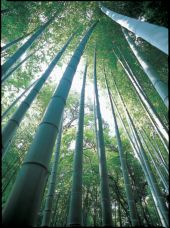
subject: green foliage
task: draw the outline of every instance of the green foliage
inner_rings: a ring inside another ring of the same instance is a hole
[[[3,0],[1,3],[2,9],[8,8],[13,10],[2,16],[2,43],[5,44],[37,28],[44,23],[43,20],[48,19],[57,11],[59,12],[57,19],[52,23],[39,40],[37,40],[27,52],[26,55],[30,54],[32,51],[36,51],[25,64],[21,67],[3,84],[1,93],[2,97],[2,113],[16,99],[21,92],[31,84],[31,82],[40,77],[46,68],[71,34],[77,29],[77,33],[73,41],[69,46],[58,65],[61,67],[66,63],[67,64],[78,43],[89,25],[94,21],[99,19],[99,22],[87,45],[84,56],[88,61],[88,80],[91,80],[93,76],[93,57],[95,44],[97,49],[97,78],[100,90],[105,90],[104,75],[104,68],[105,68],[111,92],[121,113],[124,121],[125,116],[113,82],[114,78],[137,128],[144,127],[153,143],[156,141],[159,146],[163,156],[168,161],[167,154],[159,138],[152,127],[150,122],[126,74],[122,68],[113,52],[113,48],[119,47],[121,51],[127,60],[138,80],[159,114],[164,123],[168,113],[166,108],[136,60],[125,39],[119,26],[100,11],[97,1],[74,1],[38,2],[25,1],[13,2]],[[79,93],[74,92],[69,94],[65,108],[63,133],[60,159],[57,177],[57,184],[51,224],[54,226],[65,226],[67,222],[69,200],[70,194],[74,145],[76,135],[78,114],[79,110]],[[6,189],[3,194],[3,206],[6,201],[26,153],[34,137],[37,128],[58,82],[57,80],[49,79],[40,92],[25,117],[9,149],[8,155],[3,162],[2,171],[4,175],[2,181],[3,188],[10,181]],[[91,226],[101,226],[100,178],[99,180],[98,157],[96,146],[96,138],[94,132],[94,126],[93,107],[91,102],[87,101],[85,109],[83,167],[83,216],[84,224]],[[110,135],[110,127],[103,119],[107,164],[108,168],[109,186],[111,194],[112,210],[113,217],[117,213],[116,224],[118,227],[120,217],[118,214],[118,209],[114,205],[115,201],[120,205],[122,222],[124,226],[130,226],[125,189],[121,170],[117,144],[115,136]],[[150,224],[159,226],[160,222],[156,213],[151,195],[143,173],[140,167],[139,162],[135,157],[126,135],[118,121],[122,140],[128,166],[132,174],[130,176],[139,215],[143,217],[143,210],[147,214]],[[166,2],[158,1],[142,1],[138,2],[126,1],[102,1],[103,5],[114,11],[131,17],[138,18],[143,16],[149,22],[164,26],[167,26],[167,9]],[[144,41],[138,38],[137,43],[138,47],[146,56],[148,60],[155,68],[159,73],[163,81],[167,83],[168,75],[167,56]],[[21,41],[3,53],[2,62],[4,62],[26,41]],[[2,125],[3,127],[18,106],[18,103],[3,120]],[[38,225],[41,225],[42,213],[44,204],[43,200],[39,217]],[[146,219],[142,223],[142,225],[148,226]],[[158,185],[162,188],[160,181]],[[11,172],[12,168],[16,173]],[[9,168],[9,174],[6,173]]]

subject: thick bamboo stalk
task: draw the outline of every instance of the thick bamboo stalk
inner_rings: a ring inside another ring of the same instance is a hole
[[[25,115],[31,104],[47,79],[62,55],[67,47],[71,41],[74,35],[74,33],[68,40],[61,50],[62,51],[59,51],[48,67],[45,72],[34,86],[23,102],[22,102],[17,110],[13,115],[4,128],[2,134],[2,151],[3,157],[7,150],[8,146],[10,143],[23,118]]]
[[[4,194],[4,193],[11,182],[12,180],[15,176],[16,175],[19,168],[22,162],[20,161],[16,164],[17,165],[13,167],[12,172],[11,170],[9,177],[8,175],[6,183],[3,183],[2,190],[2,194]]]
[[[156,25],[146,22],[142,21],[132,18],[122,15],[112,11],[105,7],[101,5],[100,4],[100,8],[103,13],[104,13],[114,21],[119,24],[123,27],[134,33],[137,37],[141,37],[142,38],[163,52],[168,55],[168,29],[164,27]]]
[[[44,190],[48,173],[48,166],[51,159],[53,147],[57,136],[58,131],[61,118],[65,104],[72,82],[73,78],[79,62],[82,55],[87,42],[93,30],[97,23],[94,23],[87,32],[75,51],[54,94],[51,99],[42,121],[39,126],[34,137],[32,144],[27,154],[24,162],[21,168],[14,185],[3,212],[3,224],[13,224],[34,226],[36,225],[37,217],[43,195]]]
[[[159,75],[158,73],[151,64],[147,61],[146,60],[144,56],[138,49],[135,43],[131,38],[128,33],[123,27],[122,30],[127,41],[130,47],[137,59],[141,66],[142,66],[143,70],[146,74],[154,87],[163,101],[167,108],[168,108],[169,104],[168,93],[168,86],[161,80]]]
[[[40,226],[49,226],[50,224],[52,209],[54,196],[55,192],[56,184],[56,179],[58,167],[58,165],[60,153],[61,139],[62,135],[63,121],[63,117],[60,124],[58,135],[57,138],[56,148],[55,151],[54,162],[52,166],[51,174],[49,182],[47,197],[45,203],[45,207],[43,213],[42,225]]]

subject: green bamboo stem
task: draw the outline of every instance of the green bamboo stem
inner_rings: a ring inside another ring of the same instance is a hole
[[[82,226],[82,183],[83,155],[83,143],[84,123],[84,107],[85,89],[86,77],[87,69],[87,65],[86,63],[84,74],[82,87],[80,101],[79,117],[78,124],[78,128],[77,132],[75,150],[74,152],[73,169],[72,184],[70,202],[69,209],[68,222],[68,226],[74,227],[75,226]]]
[[[7,150],[15,133],[19,126],[27,111],[44,84],[50,75],[50,74],[61,57],[64,52],[71,41],[74,35],[74,33],[68,40],[61,50],[62,51],[59,51],[46,70],[43,75],[42,75],[38,81],[34,86],[30,92],[10,119],[4,128],[2,134],[2,153],[4,157],[5,155]]]
[[[37,30],[23,45],[2,65],[2,76],[4,76],[9,70],[13,65],[25,52],[28,48],[30,48],[34,41],[39,38],[47,27],[53,22],[56,17],[58,13],[55,13],[54,16],[51,17],[44,25],[40,26]]]
[[[168,184],[165,179],[161,172],[157,166],[155,162],[152,154],[149,148],[148,148],[146,140],[145,140],[140,131],[138,131],[138,133],[143,142],[143,145],[144,143],[147,149],[148,154],[151,160],[151,162],[152,162],[155,169],[163,185],[166,190],[167,194],[169,191]]]
[[[104,13],[114,21],[123,27],[134,33],[137,37],[141,37],[142,38],[163,52],[168,55],[168,29],[162,26],[160,26],[146,22],[135,19],[112,11],[105,7],[100,4],[99,6],[102,12]]]
[[[25,94],[34,84],[35,86],[35,83],[40,79],[38,79],[36,80],[32,83],[31,82],[30,87],[29,85],[17,99],[16,97],[16,99],[5,111],[2,115],[1,117],[2,119],[8,114],[12,107],[13,108],[15,105]]]
[[[26,156],[9,197],[4,209],[3,214],[3,224],[7,225],[12,224],[23,225],[36,226],[37,217],[43,195],[47,177],[48,173],[48,166],[51,159],[53,148],[57,135],[63,111],[72,82],[73,78],[82,54],[85,48],[87,42],[93,30],[97,23],[96,21],[89,29],[85,35],[76,49],[67,67],[59,84],[50,101],[44,116],[37,130],[32,143]]]
[[[168,108],[169,104],[168,93],[168,86],[161,80],[159,75],[158,73],[151,64],[147,61],[146,60],[144,56],[138,49],[135,43],[131,38],[128,33],[123,27],[122,29],[123,33],[131,49],[138,61],[142,67],[143,70],[146,74],[156,90],[159,95],[163,101],[167,108]]]
[[[136,226],[139,225],[138,218],[137,216],[135,203],[131,186],[130,180],[128,175],[128,171],[123,149],[119,131],[117,122],[116,118],[113,104],[110,91],[107,80],[105,71],[104,73],[105,79],[107,89],[110,102],[113,118],[114,122],[116,137],[118,146],[120,162],[121,164],[121,168],[124,180],[126,192],[129,209],[131,221],[132,222],[132,226]]]
[[[115,55],[125,71],[134,88],[135,89],[137,94],[141,101],[143,106],[146,111],[147,115],[148,114],[153,125],[161,135],[165,138],[168,143],[169,140],[168,131],[166,127],[156,112],[156,111],[146,95],[143,90],[139,84],[139,83],[133,73],[124,57],[121,52],[119,48],[119,53],[120,53],[126,64],[126,68],[125,66],[118,56],[114,50],[113,50]],[[155,124],[156,122],[156,126]]]
[[[100,183],[101,192],[101,196],[102,216],[102,225],[105,226],[112,226],[112,218],[110,201],[110,197],[108,181],[107,170],[106,158],[105,151],[104,137],[103,134],[102,119],[100,110],[100,106],[98,92],[97,84],[96,71],[96,50],[94,53],[94,89],[96,105],[96,111],[98,134],[97,133],[98,143],[98,147],[99,163]]]
[[[53,202],[56,186],[56,181],[58,166],[60,153],[61,141],[62,136],[63,120],[63,116],[61,120],[61,121],[57,138],[56,149],[55,148],[54,162],[52,166],[52,168],[49,183],[47,197],[46,195],[45,207],[43,213],[43,217],[41,226],[43,227],[45,226],[49,226],[50,224],[52,210]]]

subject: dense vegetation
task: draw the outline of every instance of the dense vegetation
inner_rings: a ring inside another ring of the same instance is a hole
[[[147,96],[164,124],[168,129],[168,112],[166,107],[136,59],[126,41],[119,25],[102,13],[97,2],[93,1],[59,1],[33,2],[26,1],[10,2],[2,0],[1,3],[2,9],[10,9],[2,14],[2,46],[24,35],[34,31],[57,12],[59,13],[56,18],[26,52],[25,57],[34,52],[29,59],[8,78],[2,85],[2,114],[9,106],[30,84],[41,76],[57,53],[63,46],[71,34],[76,33],[60,60],[29,109],[20,125],[4,158],[2,165],[2,207],[4,207],[26,154],[34,138],[38,125],[41,121],[53,93],[71,57],[88,27],[95,21],[99,21],[88,42],[81,60],[82,67],[79,71],[76,80],[81,81],[78,85],[82,85],[82,80],[86,59],[88,63],[87,76],[87,83],[93,83],[94,50],[96,46],[97,78],[99,93],[99,101],[103,95],[107,106],[107,112],[111,113],[110,105],[105,83],[104,72],[106,72],[108,82],[113,98],[125,124],[127,127],[126,117],[121,100],[117,92],[114,82],[115,81],[119,91],[135,124],[137,131],[145,130],[148,137],[142,133],[146,141],[144,148],[161,192],[164,202],[168,205],[167,192],[156,169],[157,166],[167,183],[168,177],[151,143],[160,150],[166,167],[168,166],[168,154],[152,124],[142,104],[124,70],[114,54],[113,48],[119,47]],[[62,136],[59,161],[57,171],[56,186],[51,217],[50,226],[58,227],[67,225],[72,178],[73,168],[73,158],[78,120],[80,92],[71,89],[64,111]],[[102,226],[101,196],[98,151],[96,141],[94,121],[93,91],[90,98],[86,93],[85,102],[83,156],[83,226]],[[123,128],[117,112],[115,111],[121,138],[136,208],[137,216],[140,226],[162,226],[161,222],[156,209],[149,186],[139,161],[134,153],[126,133]],[[104,136],[112,214],[113,226],[126,227],[132,225],[129,212],[127,199],[117,143],[115,134],[111,133],[114,124],[109,124],[103,117],[103,124]],[[148,22],[167,27],[167,2],[159,1],[102,1],[103,5],[116,12],[135,18],[143,18]],[[139,49],[158,72],[163,82],[167,83],[168,75],[167,56],[163,53],[140,38],[133,37]],[[3,64],[28,38],[27,37],[1,53]],[[38,216],[37,226],[41,226],[46,196],[48,189],[48,180]],[[2,120],[2,127],[4,127],[23,99],[23,97]],[[49,171],[54,161],[54,154],[56,146],[54,146]],[[16,63],[20,63],[21,57]]]

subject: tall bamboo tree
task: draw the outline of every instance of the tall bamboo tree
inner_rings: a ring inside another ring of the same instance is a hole
[[[168,227],[169,219],[167,208],[165,203],[165,199],[164,199],[160,190],[156,179],[155,176],[152,171],[148,158],[141,142],[138,134],[134,124],[128,112],[127,113],[128,117],[130,121],[131,126],[137,145],[138,148],[140,153],[141,158],[143,161],[145,168],[144,168],[146,173],[147,171],[148,175],[148,181],[152,189],[153,195],[155,199],[155,203],[163,226]]]
[[[125,64],[118,58],[119,61],[133,85],[140,99],[141,103],[147,114],[152,124],[162,143],[167,152],[169,153],[168,145],[167,144],[169,141],[168,129],[167,128],[156,111],[154,107],[145,93],[131,69],[129,65],[124,57],[121,52],[119,48],[117,47],[121,56],[125,63]],[[114,51],[115,55],[117,54]]]
[[[10,143],[16,131],[26,112],[29,108],[31,104],[40,90],[52,71],[62,55],[67,47],[71,41],[74,35],[74,33],[68,40],[61,50],[59,51],[48,67],[45,72],[34,86],[30,92],[21,104],[17,110],[10,119],[4,128],[2,134],[2,150],[3,156],[7,150],[8,146]]]
[[[156,163],[151,151],[150,150],[148,146],[148,144],[140,131],[138,131],[138,133],[144,145],[146,146],[148,154],[153,165],[162,183],[164,187],[165,190],[166,188],[166,192],[169,193],[169,187],[167,181],[166,181],[164,176],[159,168]]]
[[[113,50],[118,60],[122,66],[131,82],[139,97],[147,114],[148,114],[152,124],[157,130],[164,138],[168,143],[169,139],[168,132],[165,125],[164,124],[161,120],[153,106],[147,97],[143,90],[139,84],[138,80],[137,80],[129,66],[127,62],[124,58],[120,50],[118,49],[122,57],[125,61],[125,64],[123,64],[123,63],[118,56],[115,51],[116,50]],[[166,149],[166,144],[165,147]],[[126,67],[125,65],[126,63]],[[160,138],[162,138],[161,136]]]
[[[99,151],[98,153],[99,149],[99,144],[97,135],[98,135],[97,119],[96,113],[96,109],[95,106],[96,108],[95,95],[94,97],[93,108],[94,122],[94,132],[96,139],[96,150],[99,155]]]
[[[32,83],[22,92],[20,96],[16,98],[16,99],[4,112],[1,117],[3,119],[11,109],[13,106],[14,108],[14,106],[25,94],[39,79],[36,80]]]
[[[134,152],[135,156],[138,160],[141,166],[144,173],[149,186],[150,191],[157,210],[158,210],[158,215],[160,216],[161,222],[162,220],[164,225],[165,224],[164,222],[161,214],[157,203],[157,199],[156,199],[154,194],[153,189],[151,182],[151,179],[150,181],[148,173],[145,167],[142,159],[140,155],[138,150],[140,149],[137,146],[136,142],[134,142],[133,138],[128,131],[126,126],[125,125],[120,113],[117,108],[116,108],[119,118],[121,121],[123,127],[127,135],[131,146]],[[113,96],[112,99],[113,101]]]
[[[54,20],[58,14],[58,12],[54,14],[54,16],[49,19],[44,25],[40,26],[37,30],[23,45],[2,65],[2,76],[4,76],[4,74],[8,72],[8,71],[13,65],[25,52],[33,43],[38,37],[40,37],[44,31]]]
[[[137,226],[138,224],[138,220],[137,216],[135,203],[131,186],[130,180],[129,178],[127,166],[122,145],[122,141],[121,140],[119,131],[116,118],[113,104],[111,96],[110,91],[107,80],[105,70],[104,72],[105,80],[108,93],[111,107],[114,123],[115,128],[115,132],[118,146],[120,160],[121,164],[121,168],[123,175],[125,186],[127,198],[127,200],[129,208],[130,215],[131,221],[133,226]]]
[[[83,153],[83,142],[84,122],[84,107],[85,87],[87,69],[87,65],[86,63],[84,74],[83,82],[80,100],[79,119],[78,124],[78,128],[77,132],[75,149],[74,154],[73,167],[72,186],[71,193],[69,210],[68,221],[68,226],[82,226],[82,173]]]
[[[130,134],[125,124],[124,123],[124,122],[119,111],[113,98],[111,94],[112,101],[117,112],[119,118],[123,127],[123,128],[127,135],[132,148],[133,149],[136,156],[137,158],[138,156],[136,152],[136,149],[134,145]]]
[[[142,67],[144,72],[145,72],[148,77],[156,90],[166,106],[168,107],[169,103],[168,94],[168,86],[161,80],[159,75],[158,73],[151,64],[147,61],[146,60],[145,56],[139,51],[135,43],[131,38],[128,33],[126,29],[122,28],[122,30],[127,41],[138,61]]]
[[[8,43],[2,47],[1,46],[1,51],[5,51],[6,50],[15,44],[22,40],[28,36],[32,33],[34,32],[32,30],[32,32],[25,34],[22,36]]]
[[[10,75],[16,70],[26,61],[36,52],[34,52],[32,53],[24,58],[24,59],[11,69],[5,74],[4,75],[1,80],[1,82],[2,84],[5,80],[6,82],[7,77],[8,79]]]
[[[72,57],[56,90],[53,95],[43,118],[37,130],[33,141],[18,175],[10,195],[4,209],[3,214],[3,224],[15,224],[34,225],[36,224],[37,216],[40,206],[45,186],[48,172],[48,167],[52,154],[53,147],[56,139],[59,127],[60,122],[64,107],[72,82],[73,78],[79,62],[82,55],[87,42],[93,30],[97,23],[96,21],[89,29],[85,35],[76,49]]]
[[[119,24],[123,27],[134,33],[137,37],[141,37],[152,45],[164,52],[166,54],[168,54],[168,29],[164,27],[156,25],[146,22],[142,21],[122,15],[112,11],[105,7],[100,4],[101,5],[99,5],[102,12],[104,13],[114,21]]]
[[[141,163],[143,163],[142,167],[145,173],[145,176],[147,172],[147,176],[148,174],[147,181],[150,183],[148,183],[151,187],[151,191],[153,192],[153,196],[155,199],[155,203],[157,207],[159,215],[163,225],[166,227],[168,227],[168,212],[163,198],[161,192],[159,188],[155,177],[153,173],[145,151],[141,142],[135,126],[129,113],[121,95],[119,92],[117,87],[116,84],[115,84],[118,94],[123,106],[128,122],[130,127],[132,131],[133,136],[138,149],[138,156],[141,161]]]
[[[155,145],[153,144],[145,130],[143,128],[143,132],[144,134],[151,146],[158,161],[161,166],[163,166],[164,170],[167,175],[169,174],[168,166],[163,156],[162,155],[161,151],[160,150],[156,141],[156,140],[154,141]]]
[[[96,69],[96,51],[95,49],[94,56],[94,87],[95,99],[96,107],[94,107],[96,110],[97,123],[97,127],[98,131],[97,130],[98,146],[99,168],[100,178],[101,197],[102,217],[102,225],[105,226],[112,226],[112,218],[110,197],[108,181],[107,166],[106,161],[105,148],[103,130],[102,123],[102,119],[100,110],[100,106],[98,92],[97,84]]]
[[[63,121],[63,116],[60,123],[60,125],[59,130],[57,138],[55,153],[54,157],[54,161],[52,167],[49,183],[48,188],[48,192],[46,198],[45,205],[43,213],[42,225],[40,226],[49,226],[50,224],[52,209],[54,196],[55,194],[56,185],[56,181],[58,166],[59,159],[60,153],[61,139],[62,135]]]

